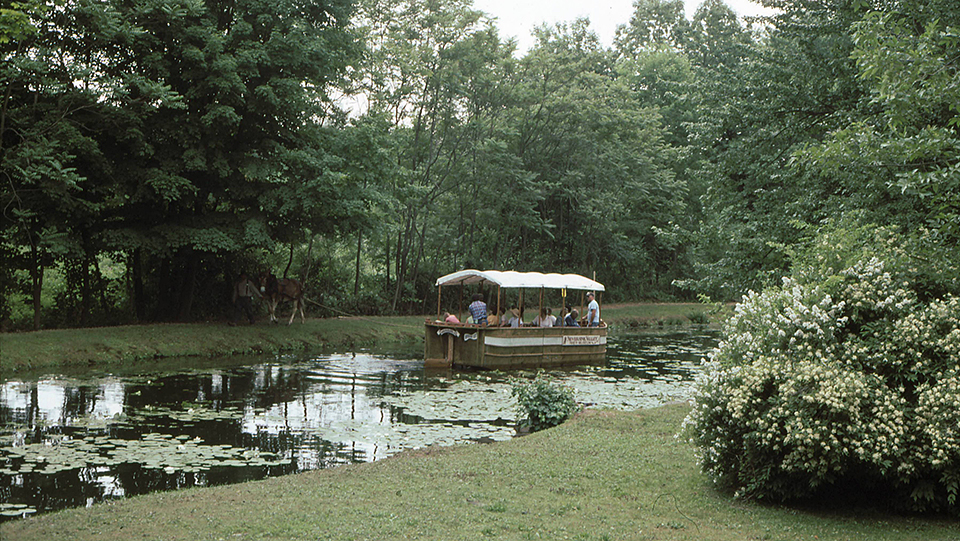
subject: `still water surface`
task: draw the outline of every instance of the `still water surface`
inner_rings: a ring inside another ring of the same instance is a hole
[[[516,414],[510,386],[514,380],[534,377],[534,372],[473,372],[424,370],[421,351],[361,352],[315,356],[310,354],[195,360],[191,366],[158,365],[148,372],[56,374],[0,381],[0,520],[100,502],[153,491],[230,483],[344,464],[377,460],[404,450],[426,446],[510,439],[515,434]],[[606,364],[546,372],[549,377],[574,389],[577,401],[596,408],[637,409],[688,398],[701,359],[718,341],[715,331],[697,329],[666,333],[621,334],[610,337]]]

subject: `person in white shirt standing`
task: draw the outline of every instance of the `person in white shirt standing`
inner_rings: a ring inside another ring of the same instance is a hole
[[[587,311],[588,315],[587,319],[589,327],[598,327],[600,323],[600,311],[598,302],[595,300],[595,296],[593,292],[588,292],[587,297],[589,302]]]
[[[255,295],[258,299],[262,298],[260,292],[254,283],[250,280],[245,272],[241,272],[239,277],[233,288],[232,296],[232,300],[235,307],[235,314],[233,320],[229,323],[234,326],[241,316],[245,315],[252,326],[255,322],[255,319],[252,306],[252,299]]]

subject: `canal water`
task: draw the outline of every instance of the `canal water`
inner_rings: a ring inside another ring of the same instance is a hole
[[[517,415],[511,393],[512,383],[536,376],[532,371],[493,372],[424,370],[421,351],[364,351],[323,355],[301,354],[190,360],[138,368],[137,373],[111,372],[58,373],[0,380],[0,521],[162,490],[217,485],[386,458],[401,451],[425,446],[503,440],[514,437]],[[718,333],[705,329],[685,329],[680,331],[613,335],[609,339],[606,364],[545,372],[546,377],[573,388],[577,401],[591,407],[633,410],[688,398],[701,359],[717,344]]]

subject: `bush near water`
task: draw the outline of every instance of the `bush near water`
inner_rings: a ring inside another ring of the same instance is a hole
[[[542,374],[538,374],[534,381],[527,383],[514,383],[511,394],[516,398],[519,425],[529,427],[530,431],[534,432],[560,425],[578,411],[579,407],[575,400],[573,390],[568,387],[548,381]]]
[[[844,254],[829,254],[829,242],[819,243],[821,268],[806,268],[777,287],[746,295],[725,328],[723,341],[710,357],[698,382],[694,408],[684,422],[686,435],[695,443],[703,470],[740,496],[779,501],[799,500],[841,488],[889,496],[897,508],[960,514],[960,298],[948,292],[956,286],[937,280],[952,274],[923,268],[900,247],[895,236],[880,234],[874,246],[882,246],[880,257],[863,258],[836,273],[832,267]]]

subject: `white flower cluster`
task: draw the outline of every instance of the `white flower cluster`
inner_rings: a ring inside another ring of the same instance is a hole
[[[955,368],[934,383],[921,385],[916,413],[916,419],[922,444],[932,466],[936,468],[950,468],[954,471],[960,471],[960,462],[957,455],[957,450],[960,446],[960,369]]]
[[[845,306],[844,302],[836,302],[819,288],[808,290],[789,278],[784,278],[782,288],[758,293],[751,291],[742,299],[729,323],[725,340],[721,342],[717,356],[723,363],[726,358],[738,362],[752,362],[757,355],[776,355],[805,346],[822,349],[836,344],[835,334],[847,323],[847,318],[840,315]]]
[[[847,285],[842,297],[848,299],[852,308],[873,311],[893,310],[899,312],[910,309],[917,301],[915,293],[909,289],[909,282],[898,283],[890,273],[884,271],[883,264],[879,259],[874,258],[866,262],[858,263],[840,274],[852,279]]]
[[[683,431],[696,446],[703,469],[741,494],[785,500],[807,495],[820,486],[857,476],[864,481],[885,482],[910,492],[910,486],[939,484],[928,506],[957,510],[960,481],[952,472],[960,471],[960,299],[950,296],[924,305],[912,290],[874,258],[843,271],[843,280],[830,286],[836,298],[827,293],[824,285],[805,285],[786,278],[780,288],[746,295],[725,330],[725,338],[706,362],[696,384],[694,408],[685,421]]]
[[[917,374],[933,370],[940,373],[956,365],[960,356],[960,298],[951,296],[944,299],[935,301],[922,309],[914,311],[895,321],[893,332],[894,338],[884,343],[881,353],[896,365]]]

